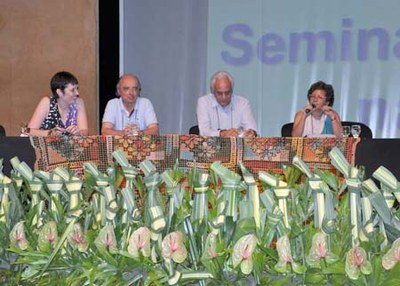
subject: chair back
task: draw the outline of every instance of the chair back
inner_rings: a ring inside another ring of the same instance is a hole
[[[198,125],[197,125],[190,127],[189,132],[189,134],[194,134],[199,135],[199,129]]]
[[[1,125],[0,126],[0,136],[6,136],[6,132],[4,127]]]
[[[371,130],[366,124],[359,122],[346,121],[342,121],[342,126],[349,126],[358,124],[361,128],[361,132],[360,137],[363,138],[373,138],[373,135]],[[281,136],[284,137],[291,137],[291,135],[293,127],[293,122],[291,122],[283,125],[281,129]]]
[[[291,123],[287,123],[282,126],[281,131],[281,136],[284,137],[292,137],[293,122],[289,122]]]

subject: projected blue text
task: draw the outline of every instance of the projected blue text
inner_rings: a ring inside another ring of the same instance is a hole
[[[222,59],[228,64],[235,66],[241,66],[249,64],[256,55],[258,60],[267,65],[276,65],[285,62],[292,64],[303,62],[313,63],[319,61],[331,62],[342,61],[362,61],[374,60],[385,61],[393,57],[400,60],[400,42],[393,40],[400,37],[400,29],[392,34],[384,28],[378,27],[366,29],[361,28],[355,29],[353,24],[353,20],[348,17],[342,20],[342,29],[339,34],[329,31],[321,31],[313,32],[309,31],[299,32],[292,32],[286,37],[276,33],[266,33],[260,36],[253,46],[255,36],[252,28],[246,24],[232,24],[228,26],[223,30],[222,36],[223,42],[229,47],[221,52]],[[374,54],[370,51],[376,51]]]

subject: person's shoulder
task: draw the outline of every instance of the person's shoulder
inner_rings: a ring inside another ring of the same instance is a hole
[[[42,106],[46,107],[46,108],[50,106],[51,97],[47,96],[45,96],[41,98],[39,102],[39,105]]]
[[[246,104],[250,104],[250,102],[246,97],[239,95],[234,94],[233,96],[233,100],[237,103],[236,104],[242,105]]]
[[[108,99],[107,105],[117,105],[119,100],[121,99],[118,97],[114,98],[113,98],[109,100]]]
[[[209,93],[210,94],[201,95],[203,96],[198,97],[198,100],[199,102],[212,101],[213,97],[214,98],[213,94]]]
[[[241,95],[235,94],[233,94],[233,97],[235,97],[240,100],[245,101],[249,101],[246,97]]]
[[[145,108],[145,109],[147,108],[154,109],[153,105],[151,101],[151,100],[145,97],[140,97],[137,99],[137,103],[136,103],[139,109],[141,109],[141,107]]]
[[[150,103],[151,105],[151,100],[149,98],[143,97],[138,97],[138,101],[142,101],[140,102],[148,104]]]
[[[79,104],[84,104],[84,102],[83,98],[79,97],[76,98],[76,103]]]
[[[50,100],[53,98],[48,96],[43,96],[40,101],[40,102],[45,103],[50,103]]]
[[[305,112],[302,110],[298,110],[295,114],[295,120],[298,116],[299,117]]]
[[[107,101],[110,102],[118,102],[120,99],[120,97],[117,97],[113,98]]]

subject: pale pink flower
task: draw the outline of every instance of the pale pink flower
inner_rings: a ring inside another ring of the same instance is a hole
[[[299,264],[294,261],[291,252],[291,248],[289,238],[285,235],[281,237],[277,240],[277,242],[276,246],[277,250],[279,259],[277,264],[274,267],[277,272],[281,273],[285,273],[289,271],[288,265],[289,263],[292,267],[293,271],[298,274],[300,274],[304,273],[306,269],[305,266]]]
[[[367,259],[367,255],[366,251],[362,248],[358,246],[356,246],[351,249],[347,252],[346,258],[345,269],[347,274],[351,279],[356,280],[359,278],[360,273],[362,273],[366,275],[370,274],[372,272],[372,268],[371,264]]]
[[[100,230],[99,234],[95,240],[95,244],[99,250],[103,250],[106,251],[107,249],[112,253],[117,253],[118,251],[117,247],[117,243],[114,231],[114,228],[112,224],[109,224],[105,226]]]
[[[328,251],[327,238],[326,234],[322,232],[319,232],[315,234],[314,235],[312,239],[312,243],[309,255],[306,258],[307,263],[312,267],[321,268],[320,261],[320,260],[324,259],[327,263],[332,263],[338,260],[338,256]]]
[[[290,244],[289,240],[287,236],[282,236],[277,240],[277,244],[276,245],[279,258],[279,262],[285,263],[285,264],[289,263],[293,261],[291,253]]]
[[[217,257],[218,255],[216,249],[217,240],[217,236],[216,234],[211,232],[207,237],[205,245],[205,250],[203,254],[203,257],[206,259],[213,259]]]
[[[21,250],[25,250],[28,248],[29,244],[29,243],[26,238],[25,234],[25,230],[24,223],[22,222],[18,222],[13,228],[9,235],[11,244],[17,247]]]
[[[71,231],[68,235],[68,240],[72,247],[77,248],[79,252],[84,252],[86,251],[88,247],[88,243],[84,234],[81,226],[79,223],[75,223],[72,230]]]
[[[183,242],[183,235],[180,231],[176,231],[171,233],[170,233],[163,239],[162,244],[162,256],[166,259],[171,259],[175,262],[177,263],[181,263],[185,260],[187,256],[187,252],[185,246]]]
[[[400,259],[400,237],[393,242],[393,243],[389,251],[383,256],[382,261],[382,266],[387,270],[389,270],[393,268]]]
[[[253,269],[252,255],[256,247],[257,243],[257,237],[253,234],[249,234],[241,237],[235,244],[233,250],[232,258],[233,266],[236,267],[240,264],[241,270],[243,274],[247,275],[251,273]]]
[[[52,221],[49,221],[41,228],[39,232],[38,245],[40,250],[43,251],[49,251],[50,249],[55,247],[58,242],[58,235],[56,222]]]
[[[150,237],[151,233],[149,229],[146,227],[141,227],[134,231],[130,237],[128,247],[128,251],[133,257],[138,258],[139,258],[141,253],[144,257],[149,257],[150,255]]]

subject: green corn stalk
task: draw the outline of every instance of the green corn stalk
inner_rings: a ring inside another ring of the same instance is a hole
[[[252,205],[253,209],[252,207],[253,212],[252,214],[255,221],[256,227],[259,232],[261,229],[261,225],[260,204],[260,198],[259,191],[257,187],[256,182],[254,178],[248,170],[247,170],[242,162],[239,163],[239,164],[247,187],[248,199]]]
[[[153,165],[151,161],[146,159],[147,160],[142,161],[139,165],[140,168],[143,172],[146,178],[147,177],[153,175],[156,171],[156,169],[154,165]]]
[[[275,195],[278,200],[278,206],[281,211],[283,216],[282,216],[284,227],[289,228],[290,227],[287,207],[287,199],[289,195],[291,189],[287,187],[287,183],[273,175],[260,170],[259,175],[259,179],[268,185],[273,189]]]
[[[123,199],[123,206],[126,211],[122,218],[123,222],[127,223],[129,219],[133,221],[138,221],[140,217],[140,212],[136,204],[136,199],[134,185],[135,179],[139,172],[136,168],[132,166],[126,158],[124,154],[121,150],[115,150],[112,154],[116,161],[122,168],[123,174],[126,179],[126,186],[121,191]]]
[[[316,228],[320,228],[322,227],[322,223],[325,215],[325,197],[323,192],[321,189],[321,184],[324,182],[318,178],[314,178],[309,180],[309,184],[314,194],[314,223]]]
[[[238,219],[239,191],[241,187],[240,183],[241,177],[237,174],[222,165],[221,162],[218,161],[213,163],[210,167],[215,173],[217,175],[221,178],[222,184],[222,188],[221,192],[223,195],[224,201],[226,205],[225,208],[225,215],[232,217],[233,221],[237,221]]]
[[[126,187],[120,190],[124,201],[124,206],[126,207],[129,217],[131,220],[136,221],[140,218],[140,212],[136,205],[135,197],[134,193],[131,188]]]
[[[171,224],[176,211],[176,210],[180,208],[183,197],[183,193],[181,189],[181,185],[180,182],[184,175],[182,171],[178,167],[178,163],[176,163],[174,169],[165,171],[160,175],[161,179],[165,184],[168,196],[169,203],[168,214],[167,227],[166,232],[169,233],[172,226]]]
[[[72,176],[69,180],[65,182],[65,185],[70,197],[70,202],[69,209],[72,210],[76,209],[79,205],[80,203],[81,193],[83,182],[82,180],[75,176]]]
[[[307,164],[305,164],[303,160],[302,160],[296,155],[295,155],[292,161],[292,164],[296,167],[309,178],[313,177],[314,176],[310,170]]]
[[[198,221],[198,225],[199,225],[208,220],[208,197],[207,193],[209,189],[210,177],[207,173],[196,173],[194,176],[193,181],[195,196],[194,194],[192,213],[192,221]]]
[[[340,149],[336,147],[335,147],[329,152],[329,156],[331,160],[331,164],[341,173],[343,174],[345,178],[349,178],[351,175],[351,167],[349,163],[347,161]]]
[[[113,187],[109,186],[105,186],[107,187],[104,187],[104,194],[106,205],[106,215],[107,221],[113,223],[116,215],[118,211],[118,205],[116,201],[115,191],[114,191]]]
[[[391,224],[392,222],[392,215],[390,210],[381,192],[374,182],[373,183],[372,179],[368,179],[363,182],[362,185],[364,189],[368,191],[369,195],[368,197],[372,205],[379,215],[383,221],[387,224]]]
[[[379,181],[380,181],[382,189],[384,189],[388,188],[393,193],[396,198],[396,199],[400,204],[400,184],[395,177],[392,172],[391,172],[386,168],[382,166],[380,166],[372,175],[373,177]],[[391,202],[387,200],[389,207],[392,207],[393,205]],[[390,201],[390,198],[389,194],[385,194],[385,197],[389,197]]]
[[[55,213],[58,214],[58,211],[55,203],[53,202],[61,200],[60,199],[60,193],[62,190],[63,184],[63,180],[62,182],[61,177],[56,174],[53,174],[53,176],[49,176],[47,182],[46,180],[46,185],[50,193],[51,197],[49,204],[50,209]]]
[[[363,241],[368,241],[368,234],[372,233],[373,231],[373,223],[371,222],[372,212],[372,206],[369,199],[370,198],[364,197],[362,198],[361,199],[361,205],[362,209],[363,217],[364,230],[360,232],[360,240]],[[365,230],[366,234],[365,236],[364,232]]]
[[[3,176],[2,181],[0,184],[0,190],[3,189],[0,205],[0,222],[3,222],[8,224],[9,222],[6,221],[8,211],[9,199],[9,187],[12,182],[10,178],[6,176]]]
[[[350,204],[350,219],[352,227],[353,247],[357,244],[358,237],[358,233],[360,228],[360,211],[358,207],[360,204],[360,197],[361,183],[357,180],[351,179],[347,179],[346,182],[347,183],[350,195],[349,194]]]

